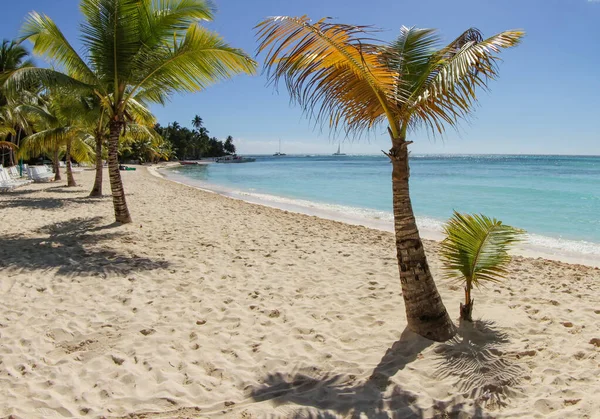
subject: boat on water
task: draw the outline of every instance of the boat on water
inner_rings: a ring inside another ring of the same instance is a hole
[[[199,162],[195,161],[179,161],[180,165],[196,165],[200,164]]]
[[[341,145],[339,144],[338,143],[338,148],[336,153],[333,153],[334,156],[346,156],[346,154],[345,153],[341,153],[341,148],[340,150]]]
[[[279,147],[278,152],[274,153],[273,156],[286,156],[286,154],[281,152],[281,141],[279,138]]]
[[[256,160],[255,158],[244,157],[235,155],[232,156],[228,156],[220,157],[216,159],[215,160],[216,163],[245,163],[257,161]]]

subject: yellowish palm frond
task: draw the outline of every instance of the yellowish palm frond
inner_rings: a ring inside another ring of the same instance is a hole
[[[157,123],[156,117],[152,113],[145,105],[145,104],[133,98],[129,100],[126,109],[126,113],[135,124],[152,127]]]
[[[3,138],[9,135],[15,135],[16,133],[14,129],[12,127],[8,126],[4,126],[0,125],[0,138]]]
[[[279,81],[284,80],[293,101],[298,103],[308,115],[321,122],[328,121],[331,128],[336,129],[343,123],[346,132],[359,132],[370,129],[376,124],[387,119],[392,130],[397,130],[396,118],[389,107],[397,85],[395,75],[380,61],[378,48],[367,27],[330,23],[324,18],[313,24],[307,16],[297,17],[280,16],[268,18],[255,27],[260,41],[258,52],[266,54],[265,63],[270,81],[277,87]]]

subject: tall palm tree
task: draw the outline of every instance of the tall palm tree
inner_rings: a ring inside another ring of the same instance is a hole
[[[213,5],[208,1],[200,0],[80,0],[80,8],[85,20],[81,28],[82,56],[78,54],[55,24],[49,17],[34,12],[30,14],[22,30],[23,38],[33,41],[35,53],[45,54],[64,69],[65,73],[47,69],[20,69],[7,81],[11,92],[29,80],[42,81],[47,87],[68,86],[72,89],[86,89],[98,96],[107,112],[109,123],[108,156],[110,178],[116,222],[131,223],[119,170],[118,147],[120,134],[131,120],[126,108],[133,97],[143,102],[154,102],[164,104],[170,93],[178,91],[199,91],[218,81],[242,73],[252,74],[257,64],[241,50],[230,47],[216,34],[200,26],[199,21],[213,19]]]
[[[435,30],[402,27],[398,38],[389,44],[375,41],[367,28],[333,23],[324,18],[313,24],[307,16],[297,17],[271,17],[260,23],[256,28],[260,39],[259,52],[266,52],[265,65],[271,82],[284,81],[293,100],[301,105],[308,114],[329,123],[333,130],[343,127],[348,134],[363,132],[381,124],[387,124],[392,146],[387,154],[392,164],[392,185],[394,220],[399,271],[409,328],[421,335],[434,340],[443,341],[454,335],[454,328],[432,278],[416,223],[409,194],[409,168],[407,132],[423,126],[435,133],[443,133],[445,125],[454,126],[470,113],[476,100],[476,87],[486,88],[489,81],[497,77],[497,54],[501,49],[516,45],[523,35],[522,31],[506,31],[485,40],[477,29],[468,29],[448,45],[440,48],[440,39]]]
[[[195,115],[193,119],[192,120],[192,126],[197,130],[198,130],[203,127],[203,122],[202,118],[198,115]]]

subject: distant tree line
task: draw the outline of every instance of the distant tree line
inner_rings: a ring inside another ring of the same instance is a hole
[[[155,131],[164,139],[165,147],[169,147],[172,152],[171,158],[175,157],[180,160],[193,159],[199,159],[205,157],[220,157],[235,154],[236,150],[232,137],[228,136],[225,141],[218,140],[217,138],[209,136],[209,132],[203,125],[203,121],[201,117],[197,115],[192,120],[192,130],[186,127],[182,127],[177,121],[173,122],[164,127],[159,124],[155,125]]]

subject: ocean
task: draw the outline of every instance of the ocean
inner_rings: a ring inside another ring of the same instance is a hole
[[[411,155],[411,195],[420,230],[441,234],[443,222],[451,216],[453,211],[482,213],[528,231],[528,244],[547,250],[546,253],[566,252],[600,260],[600,157],[592,156],[502,155]],[[240,164],[214,164],[199,166],[180,166],[166,171],[169,178],[247,200],[332,218],[391,229],[392,213],[391,188],[391,165],[385,156],[348,155],[344,156],[307,155],[303,156],[256,156],[256,162]]]

